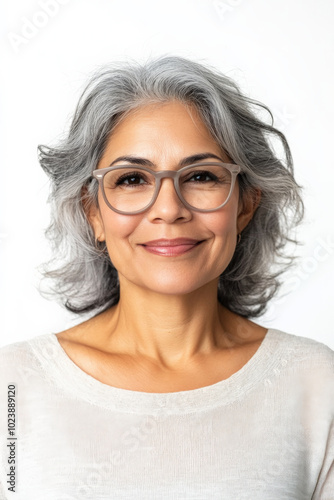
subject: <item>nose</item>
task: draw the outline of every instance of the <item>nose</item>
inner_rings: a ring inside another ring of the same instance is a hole
[[[163,178],[161,181],[160,188],[156,199],[149,211],[148,216],[151,222],[164,222],[168,223],[181,222],[186,222],[192,218],[192,213],[182,202],[178,196],[177,192],[176,192],[173,179],[169,178]]]

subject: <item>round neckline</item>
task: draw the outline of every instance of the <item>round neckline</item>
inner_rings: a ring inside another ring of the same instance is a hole
[[[190,390],[163,393],[135,391],[111,386],[96,379],[84,371],[72,361],[61,345],[55,333],[45,334],[30,340],[29,344],[39,359],[44,371],[53,382],[70,396],[79,399],[83,399],[93,404],[116,410],[121,410],[132,413],[173,412],[181,413],[203,410],[225,404],[230,404],[242,398],[262,380],[266,379],[266,374],[274,369],[279,360],[279,354],[283,336],[288,334],[269,328],[260,345],[253,355],[242,368],[227,378],[210,385]]]

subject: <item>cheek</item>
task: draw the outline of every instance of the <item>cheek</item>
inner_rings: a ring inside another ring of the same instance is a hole
[[[212,223],[212,227],[214,228],[214,231],[217,236],[226,237],[230,235],[234,235],[236,231],[236,222],[235,218],[231,217],[230,217],[226,214],[222,214],[221,216],[216,218]]]
[[[110,260],[118,272],[121,272],[123,266],[131,262],[131,249],[129,245],[128,236],[134,231],[134,225],[130,217],[126,218],[120,214],[114,213],[104,219],[105,233],[105,240]]]
[[[229,236],[234,237],[237,231],[237,206],[232,205],[226,206],[221,209],[221,210],[214,212],[206,214],[206,224],[209,230],[211,230],[217,237],[228,238]]]
[[[140,221],[140,214],[136,216],[131,216],[119,214],[110,209],[105,203],[103,199],[101,194],[99,192],[99,203],[102,222],[104,228],[106,243],[112,245],[117,245],[125,238],[134,231],[134,230],[138,225]]]
[[[210,256],[207,260],[206,264],[208,268],[213,267],[215,276],[219,276],[226,268],[232,259],[235,252],[237,237],[237,221],[238,205],[236,204],[227,205],[220,210],[207,215],[206,226],[214,237],[211,248]]]
[[[133,221],[118,219],[118,217],[114,217],[109,219],[105,225],[106,235],[106,240],[114,243],[115,244],[121,243],[123,241],[134,231],[136,227],[133,223]]]
[[[118,214],[107,208],[107,210],[101,211],[105,233],[105,237],[109,253],[113,253],[113,249],[121,247],[125,248],[125,245],[129,246],[129,238],[136,229],[140,223],[140,213],[136,216],[129,216]]]

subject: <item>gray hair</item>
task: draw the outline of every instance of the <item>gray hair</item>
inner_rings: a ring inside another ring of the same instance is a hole
[[[80,98],[67,136],[56,147],[38,146],[40,164],[51,179],[52,187],[49,199],[52,205],[52,220],[45,233],[52,243],[54,257],[43,267],[43,277],[51,279],[53,283],[46,294],[56,295],[68,310],[77,313],[94,311],[98,314],[116,304],[119,299],[118,273],[105,250],[96,246],[94,234],[84,210],[97,201],[98,185],[91,175],[102,156],[108,139],[116,125],[133,110],[147,104],[177,100],[187,105],[194,105],[217,143],[237,165],[242,166],[243,172],[239,177],[240,197],[251,190],[260,189],[262,193],[261,201],[252,219],[245,229],[231,261],[219,279],[218,300],[230,310],[245,317],[256,317],[263,313],[269,300],[274,296],[280,285],[280,276],[292,263],[294,258],[283,251],[288,242],[298,243],[291,235],[291,230],[302,220],[304,209],[299,186],[294,179],[292,156],[285,136],[273,126],[273,116],[266,106],[243,95],[235,82],[212,67],[177,56],[163,56],[141,64],[134,62],[118,62],[111,64],[95,73]],[[280,144],[284,159],[279,159],[272,142]],[[260,118],[259,110],[270,114],[270,125]]]

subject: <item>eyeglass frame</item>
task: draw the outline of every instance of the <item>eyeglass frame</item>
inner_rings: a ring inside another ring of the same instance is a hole
[[[161,180],[164,178],[171,178],[174,182],[174,188],[182,204],[191,210],[206,213],[213,212],[220,209],[228,203],[235,185],[237,175],[242,171],[240,165],[221,162],[202,162],[183,167],[178,170],[166,170],[154,171],[146,167],[128,164],[124,165],[113,166],[92,170],[92,176],[98,181],[102,194],[103,198],[108,207],[115,212],[124,215],[134,215],[145,212],[147,210],[156,202],[161,186]],[[179,179],[181,175],[185,170],[200,166],[210,166],[208,165],[221,166],[230,171],[231,175],[231,183],[229,195],[223,204],[216,208],[212,209],[201,209],[194,207],[184,200],[179,189]],[[145,171],[153,175],[155,179],[155,187],[152,198],[149,204],[142,209],[135,211],[124,211],[117,209],[110,204],[105,193],[103,182],[104,176],[111,171],[125,168],[134,168],[139,171]]]

